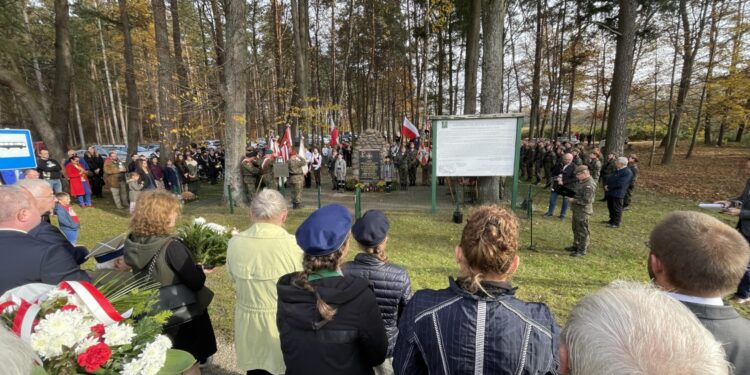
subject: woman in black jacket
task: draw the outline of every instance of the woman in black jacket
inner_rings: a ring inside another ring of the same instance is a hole
[[[360,248],[361,253],[357,254],[354,261],[344,264],[343,269],[344,274],[360,277],[368,280],[375,294],[388,337],[388,345],[387,360],[375,371],[378,373],[393,374],[392,363],[393,350],[398,334],[398,320],[402,312],[412,295],[409,275],[405,269],[389,262],[386,253],[387,234],[389,227],[388,219],[383,212],[376,210],[369,210],[353,226],[352,233]]]
[[[332,204],[323,207],[312,213],[299,228],[296,233],[297,242],[305,253],[302,272],[287,274],[280,279],[277,286],[278,300],[277,322],[287,375],[304,374],[348,375],[373,374],[373,367],[382,364],[386,356],[388,342],[385,330],[374,295],[365,279],[342,274],[339,267],[349,249],[349,235],[352,219],[344,205]]]

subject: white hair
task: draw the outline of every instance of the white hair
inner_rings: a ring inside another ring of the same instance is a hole
[[[623,165],[628,165],[629,161],[627,157],[618,157],[616,162]]]
[[[2,374],[31,374],[33,365],[37,362],[41,362],[30,346],[2,325],[0,325],[0,363],[2,363]]]
[[[561,333],[561,341],[567,346],[570,372],[577,375],[618,375],[622,374],[665,375],[711,375],[728,374],[730,368],[721,345],[688,308],[681,303],[652,286],[632,282],[617,281],[581,299],[572,312],[565,327]]]
[[[52,188],[47,181],[39,179],[26,179],[18,181],[16,185],[25,189],[30,192],[34,196],[43,195],[45,190],[53,191]]]
[[[287,202],[278,190],[268,189],[264,189],[253,198],[250,209],[253,220],[258,220],[263,221],[272,219],[276,217],[287,210]]]
[[[33,208],[35,202],[29,200],[29,196],[31,193],[23,188],[15,185],[2,185],[0,188],[0,222],[6,222],[11,221],[14,215],[20,210]]]

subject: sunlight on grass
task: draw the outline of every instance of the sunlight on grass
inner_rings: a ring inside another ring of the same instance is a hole
[[[530,223],[524,210],[515,212],[522,218],[521,251],[521,265],[513,280],[520,298],[531,301],[540,301],[548,304],[561,324],[566,320],[571,309],[580,298],[616,279],[647,281],[646,261],[647,249],[644,244],[652,228],[666,213],[676,210],[697,210],[696,202],[643,191],[636,195],[633,209],[625,213],[622,228],[610,229],[599,223],[607,218],[606,204],[597,201],[591,223],[591,244],[588,256],[581,258],[571,258],[563,248],[572,242],[571,219],[547,218],[542,217],[547,205],[548,195],[542,190],[535,198],[534,239],[537,252],[527,250],[530,240]],[[434,216],[428,212],[386,211],[391,223],[387,252],[393,263],[404,265],[409,271],[414,290],[426,288],[443,288],[447,286],[447,276],[456,276],[458,268],[454,260],[454,248],[458,244],[463,226],[451,223],[451,211],[440,211]],[[109,201],[99,200],[96,208],[80,210],[82,226],[80,242],[90,248],[98,241],[112,237],[127,230],[128,218],[126,210],[118,211]],[[205,199],[185,205],[182,221],[189,221],[198,216],[202,216],[211,221],[242,230],[250,225],[248,216],[244,210],[238,210],[231,216],[228,209],[217,204],[220,193],[218,187],[205,187]],[[234,300],[234,290],[223,266],[208,275],[208,286],[217,293],[210,309],[215,327],[224,337],[231,337]],[[307,208],[299,211],[290,211],[287,228],[292,233],[313,209]],[[725,216],[716,216],[733,226],[734,220]],[[85,267],[93,267],[90,260]]]

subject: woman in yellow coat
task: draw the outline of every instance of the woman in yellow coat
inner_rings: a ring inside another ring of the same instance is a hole
[[[277,306],[277,298],[276,283],[281,276],[302,270],[303,251],[298,246],[294,235],[287,232],[283,227],[287,214],[287,206],[284,197],[276,190],[264,189],[253,200],[251,206],[251,218],[254,224],[248,229],[234,236],[229,242],[227,254],[227,269],[235,286],[236,296],[234,324],[237,366],[250,374],[284,374],[286,370],[282,354],[276,322]]]

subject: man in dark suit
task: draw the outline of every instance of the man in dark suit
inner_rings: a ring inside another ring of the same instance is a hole
[[[562,169],[557,170],[557,169],[552,172],[556,177],[553,182],[553,189],[550,196],[549,207],[544,216],[547,217],[553,217],[556,206],[556,201],[559,194],[554,188],[559,185],[572,190],[575,186],[577,182],[575,171],[576,166],[573,162],[573,154],[567,153],[563,155]],[[569,202],[567,197],[563,196],[562,201],[562,206],[559,218],[564,219],[567,211]]]
[[[628,160],[626,157],[619,157],[616,162],[616,170],[607,178],[605,186],[605,195],[609,212],[609,216],[608,227],[613,228],[618,228],[621,223],[624,199],[632,178],[632,172],[627,168]]]
[[[85,272],[81,271],[71,256],[56,245],[47,243],[34,238],[26,233],[41,223],[41,214],[36,207],[36,203],[32,195],[26,190],[17,186],[0,186],[0,245],[0,294],[16,287],[30,283],[37,283],[56,284],[65,280],[80,280],[91,281]]]
[[[742,174],[748,177],[742,194],[737,197],[733,198],[729,201],[723,201],[715,202],[723,204],[725,208],[724,213],[730,215],[739,217],[737,228],[747,242],[750,243],[750,158],[743,163]],[[749,263],[744,274],[740,281],[733,299],[736,303],[743,304],[750,302],[750,265]]]
[[[735,366],[735,374],[750,374],[750,359],[747,355],[750,351],[750,321],[739,315],[732,306],[725,305],[721,297],[731,292],[744,273],[750,257],[750,247],[738,232],[714,217],[702,213],[682,211],[673,213],[665,217],[652,231],[649,240],[650,253],[648,261],[649,274],[656,284],[667,292],[672,297],[688,307],[723,346],[728,360]]]

